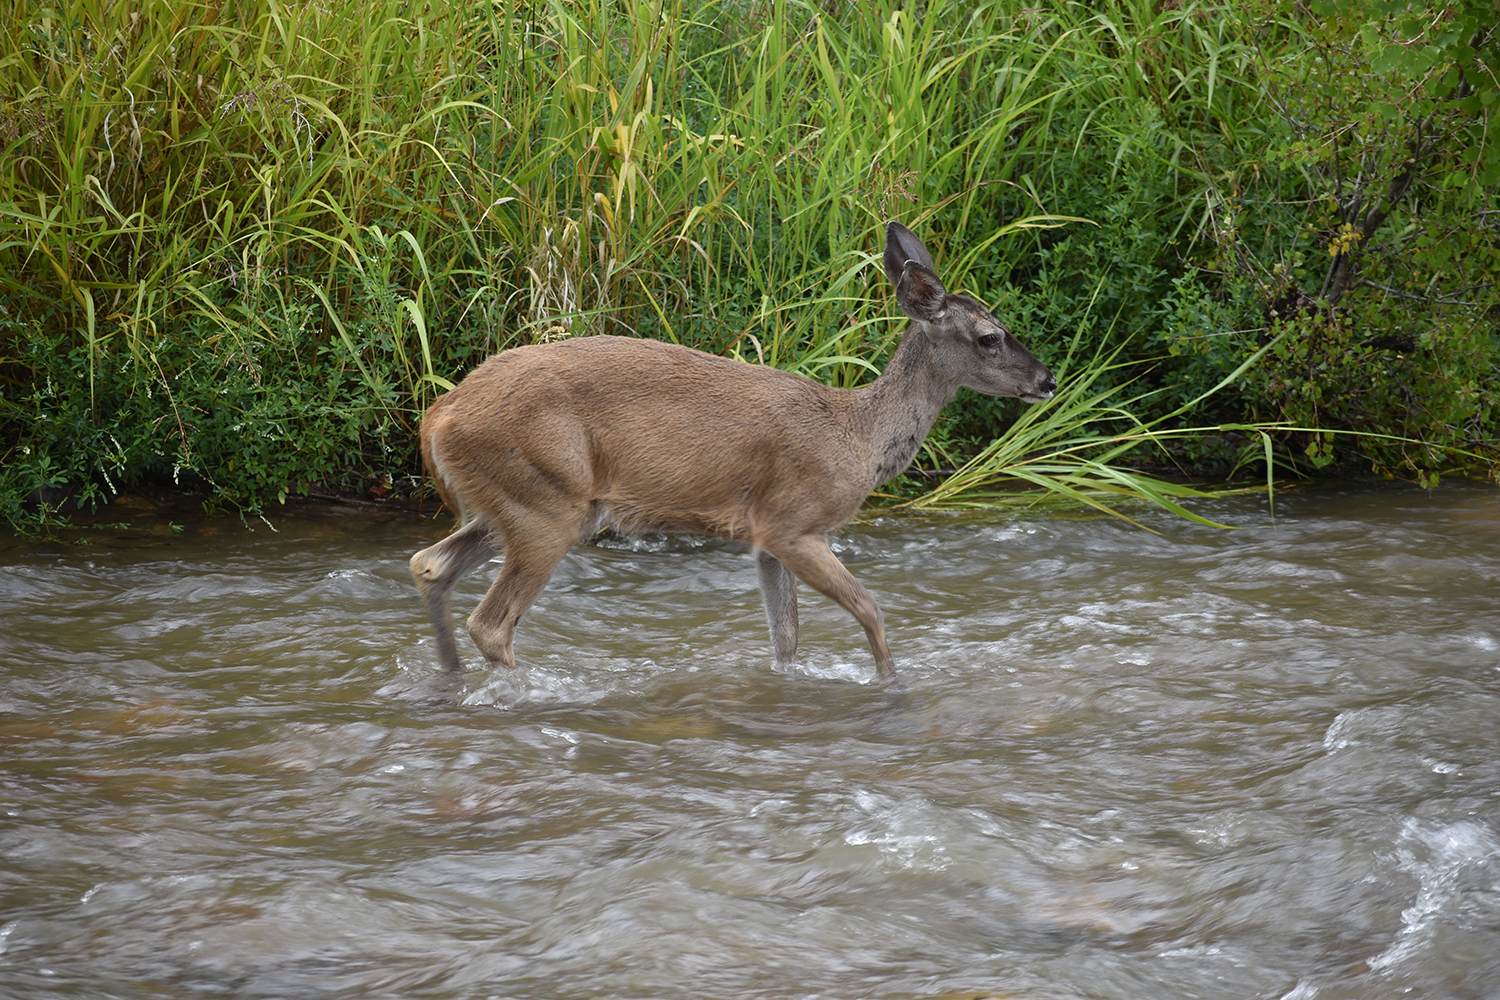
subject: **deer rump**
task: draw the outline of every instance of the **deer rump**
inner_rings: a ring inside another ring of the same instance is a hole
[[[791,662],[797,646],[796,580],[800,580],[844,606],[864,627],[882,679],[895,675],[879,607],[829,550],[828,536],[854,515],[870,491],[907,468],[941,409],[960,386],[1035,402],[1051,397],[1056,380],[977,300],[945,291],[921,242],[898,222],[887,226],[885,270],[911,323],[885,373],[854,391],[833,388],[797,375],[651,340],[600,336],[515,348],[488,359],[427,411],[421,430],[424,462],[443,499],[460,518],[454,533],[411,557],[411,569],[428,609],[445,669],[462,670],[451,626],[451,587],[464,574],[504,550],[503,569],[467,623],[474,642],[490,663],[512,667],[515,626],[570,547],[604,522],[628,531],[687,531],[745,541],[753,547],[777,663]]]

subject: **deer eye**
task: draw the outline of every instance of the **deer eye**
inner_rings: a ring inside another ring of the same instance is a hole
[[[987,334],[978,338],[978,343],[981,347],[988,348],[994,347],[1000,340],[999,334]]]

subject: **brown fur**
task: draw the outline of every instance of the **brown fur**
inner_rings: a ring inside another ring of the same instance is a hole
[[[513,667],[512,639],[516,625],[570,546],[603,522],[631,531],[686,531],[738,539],[754,547],[778,662],[794,657],[797,637],[795,578],[844,605],[864,626],[882,678],[894,674],[879,608],[828,548],[827,536],[854,515],[871,491],[907,467],[943,406],[961,384],[986,393],[1038,400],[1050,396],[1056,382],[1042,365],[975,300],[944,291],[925,248],[904,226],[889,224],[885,266],[912,324],[882,377],[857,390],[836,389],[797,375],[650,340],[597,336],[512,349],[487,360],[427,411],[421,430],[424,462],[443,499],[461,518],[455,533],[412,557],[411,565],[438,637],[439,655],[450,672],[461,668],[451,628],[450,591],[456,579],[502,550],[507,554],[500,575],[468,621],[472,638],[490,662]]]

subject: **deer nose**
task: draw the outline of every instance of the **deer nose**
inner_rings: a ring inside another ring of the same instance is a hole
[[[1051,397],[1054,393],[1057,387],[1055,376],[1049,374],[1039,388],[1038,395],[1044,397]]]

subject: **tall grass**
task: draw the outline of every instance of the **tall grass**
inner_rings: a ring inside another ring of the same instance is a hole
[[[96,500],[132,477],[195,474],[228,501],[251,506],[320,484],[351,487],[415,472],[413,428],[429,401],[485,355],[517,343],[603,331],[659,337],[853,386],[871,375],[891,349],[900,326],[876,261],[883,221],[900,217],[934,247],[946,282],[1008,308],[1044,359],[1061,362],[1070,319],[1048,258],[1082,213],[1059,201],[1080,165],[1108,163],[1122,184],[1156,171],[1172,191],[1170,233],[1188,247],[1214,218],[1194,137],[1239,121],[1251,51],[1205,6],[1155,9],[1129,0],[1039,10],[1012,2],[820,5],[803,0],[495,0],[480,4],[435,0],[18,0],[0,32],[0,422],[6,429],[0,488],[9,517],[29,490]],[[1082,281],[1110,272],[1138,300],[1160,300],[1157,286],[1106,260]],[[1011,417],[994,410],[981,436],[991,437]],[[1048,313],[1021,290],[1040,281]]]

